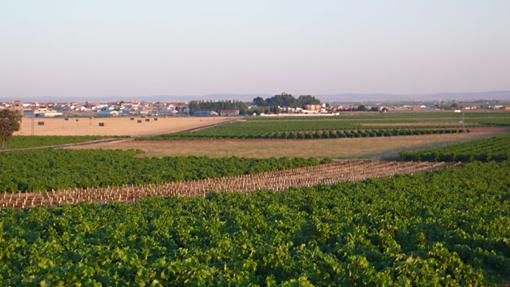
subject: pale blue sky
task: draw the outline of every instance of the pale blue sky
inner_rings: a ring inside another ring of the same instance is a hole
[[[300,1],[282,0],[233,1],[93,0],[82,1],[64,0],[1,0],[0,5],[0,97],[109,97],[167,95],[199,95],[215,93],[271,93],[287,91],[299,94],[330,94],[346,92],[422,93],[452,91],[474,91],[510,89],[510,1],[506,0],[371,0],[335,0]]]

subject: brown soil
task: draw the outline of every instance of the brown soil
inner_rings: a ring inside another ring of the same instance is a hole
[[[370,154],[381,153],[398,149],[405,149],[424,145],[440,143],[459,142],[471,139],[486,137],[505,132],[502,128],[475,128],[471,133],[409,136],[383,137],[359,138],[327,139],[293,140],[269,139],[261,139],[245,140],[241,139],[187,140],[141,141],[129,141],[117,143],[105,143],[78,148],[126,149],[138,149],[145,152],[144,156],[158,156],[202,155],[213,157],[219,157],[232,156],[258,158],[279,157],[314,157],[347,158]]]

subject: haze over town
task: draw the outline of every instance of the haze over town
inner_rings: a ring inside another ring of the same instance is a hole
[[[385,99],[438,99],[429,94],[450,92],[465,94],[475,92],[510,90],[510,24],[510,2],[505,0],[477,1],[450,0],[446,1],[287,1],[152,1],[32,1],[3,1],[0,11],[0,99],[52,100],[59,99],[92,99],[115,100],[128,98],[165,97],[177,100],[215,98],[207,95],[227,97],[262,95],[269,96],[281,91],[322,96],[350,95],[348,100],[388,95]],[[493,99],[492,93],[481,93],[479,98]]]

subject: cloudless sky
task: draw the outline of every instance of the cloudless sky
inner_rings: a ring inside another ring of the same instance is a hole
[[[332,94],[346,92],[416,93],[495,90],[510,89],[510,1],[506,0],[297,0],[219,0],[213,1],[131,0],[1,0],[0,5],[0,97],[115,97],[165,95],[200,95],[218,93],[256,93],[271,94],[284,91],[300,94]]]

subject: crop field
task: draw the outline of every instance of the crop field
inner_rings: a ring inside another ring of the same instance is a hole
[[[195,197],[152,198],[131,203],[67,205],[53,208],[41,207],[23,210],[7,209],[0,210],[0,279],[3,285],[71,286],[77,284],[88,286],[150,285],[155,286],[246,286],[250,284],[269,286],[387,286],[397,285],[418,286],[432,285],[439,286],[504,286],[510,279],[510,202],[503,199],[509,196],[508,174],[510,161],[499,163],[472,163],[431,172],[358,182],[294,188],[280,192],[218,193]]]
[[[446,147],[429,150],[406,153],[401,153],[401,158],[404,160],[427,161],[460,161],[464,162],[475,161],[501,161],[510,160],[510,136],[500,136],[459,144],[446,146]]]
[[[112,201],[124,201],[131,202],[142,198],[150,197],[189,196],[207,195],[212,192],[253,192],[259,190],[268,190],[279,191],[292,187],[312,186],[318,184],[332,184],[347,181],[357,181],[369,178],[375,178],[400,174],[412,173],[444,167],[445,163],[388,162],[382,161],[358,160],[348,160],[314,166],[252,174],[219,178],[211,177],[201,180],[181,181],[162,184],[142,185],[126,185],[106,188],[70,189],[48,192],[18,193],[1,193],[0,198],[0,208],[25,208],[41,206],[51,206],[65,204],[75,204],[83,202],[96,203],[106,203]]]
[[[347,115],[335,117],[262,117],[250,118],[246,121],[227,124],[204,130],[183,132],[172,134],[166,134],[144,138],[154,140],[162,139],[217,138],[306,138],[337,137],[355,137],[388,136],[418,134],[427,134],[439,132],[448,133],[454,133],[465,128],[489,125],[496,126],[510,124],[510,112],[478,113],[442,113],[408,113]]]
[[[142,118],[136,117],[132,118],[128,117],[120,117],[116,118],[33,118],[23,118],[22,121],[20,131],[14,134],[28,136],[32,135],[41,136],[84,136],[96,135],[105,136],[130,136],[153,135],[168,133],[172,133],[195,128],[217,124],[230,120],[229,118],[221,117],[205,117],[201,118],[191,117],[150,117]]]
[[[95,187],[128,184],[158,183],[174,181],[199,179],[246,174],[319,164],[330,161],[326,159],[321,160],[296,158],[290,159],[285,158],[255,159],[237,158],[179,157],[145,158],[134,157],[139,153],[137,151],[93,150],[40,150],[18,152],[0,153],[0,192],[18,192],[45,191],[76,187]]]
[[[346,115],[340,118],[274,119],[259,118],[215,126],[173,134],[171,138],[194,133],[206,139],[145,141],[141,140],[99,144],[80,148],[13,151],[0,153],[0,285],[13,286],[229,286],[425,286],[503,286],[510,281],[510,196],[508,151],[510,136],[491,137],[499,133],[506,134],[507,113],[465,114],[466,126],[458,123],[458,114],[449,113]],[[402,153],[403,161],[360,160],[353,157],[374,153],[429,146],[424,152]],[[14,137],[40,146],[44,141],[70,140],[70,137]],[[269,133],[281,139],[256,139],[264,133]],[[129,132],[131,136],[154,135],[147,126],[147,133]],[[465,143],[438,148],[430,147],[458,142]],[[216,139],[219,130],[228,139]],[[311,134],[299,141],[299,134]]]
[[[67,144],[79,143],[96,140],[108,138],[109,137],[93,136],[14,136],[9,139],[5,144],[5,149],[9,149],[26,148],[34,147],[51,146]]]

